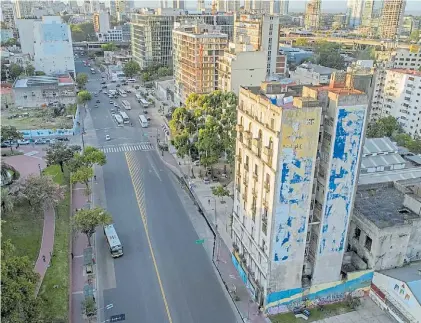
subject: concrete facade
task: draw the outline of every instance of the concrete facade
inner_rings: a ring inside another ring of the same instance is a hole
[[[34,56],[34,46],[35,38],[34,34],[35,24],[41,21],[37,19],[17,19],[16,22],[16,26],[18,30],[21,46],[21,50],[23,54],[29,54],[32,59]]]
[[[217,66],[219,57],[221,57],[228,44],[228,36],[212,26],[206,25],[196,25],[194,26],[182,26],[174,28],[173,33],[173,68],[175,83],[175,96],[176,104],[184,104],[188,96],[193,93],[202,94],[209,93],[217,89],[218,83],[218,71]]]
[[[224,91],[232,91],[238,96],[239,94],[240,86],[258,86],[266,79],[266,56],[264,52],[258,51],[240,51],[236,52],[235,48],[236,48],[235,44],[230,43],[230,49],[224,51],[224,56],[219,58],[218,65],[218,89]]]
[[[34,65],[35,69],[47,73],[45,74],[75,73],[75,67],[73,50],[70,26],[61,22],[61,17],[50,16],[52,17],[43,17],[43,20],[35,23],[33,32],[34,36]]]
[[[68,75],[61,75],[59,76],[35,76],[16,80],[13,86],[13,92],[15,100],[15,105],[18,107],[45,107],[61,104],[67,105],[76,103],[76,89],[72,78]]]
[[[296,70],[290,73],[290,77],[294,80],[298,81],[301,84],[319,85],[320,84],[329,84],[332,73],[337,70],[330,68],[310,63],[304,63],[299,66],[297,66]]]

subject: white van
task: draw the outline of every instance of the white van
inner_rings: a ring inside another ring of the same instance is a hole
[[[131,83],[135,83],[136,81],[136,79],[127,79],[127,82]]]

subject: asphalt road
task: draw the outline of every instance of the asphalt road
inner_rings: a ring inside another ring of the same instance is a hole
[[[107,154],[107,163],[103,168],[103,174],[107,209],[112,214],[115,225],[124,249],[124,256],[113,260],[107,251],[105,240],[98,245],[98,263],[102,264],[99,288],[102,293],[103,304],[113,303],[113,308],[100,316],[103,321],[113,315],[124,313],[128,323],[159,323],[163,322],[178,323],[236,323],[236,318],[221,284],[203,247],[194,242],[199,239],[181,202],[177,193],[178,185],[173,176],[162,162],[156,151],[136,151],[124,150]],[[120,147],[125,144],[133,144],[156,140],[153,127],[159,125],[159,121],[152,119],[150,128],[142,129],[137,121],[137,116],[142,110],[137,104],[128,112],[134,126],[117,127],[111,116],[108,96],[98,94],[101,101],[98,108],[93,108],[96,98],[89,105],[94,127],[101,147]],[[88,68],[79,61],[75,63],[77,71],[87,72],[91,80],[87,86],[88,91],[96,92],[100,87],[100,74],[91,75]],[[105,141],[105,134],[111,135],[112,141]],[[128,96],[129,101],[134,100]]]

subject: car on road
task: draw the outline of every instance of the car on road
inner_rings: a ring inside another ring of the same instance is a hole
[[[94,107],[97,108],[99,107],[98,104],[95,104]]]
[[[120,87],[122,85],[118,84],[117,83],[116,87]]]
[[[98,93],[95,93],[94,96],[97,97],[98,95]]]
[[[11,146],[12,144],[12,142],[10,141],[5,141],[1,142],[1,148],[6,148]]]
[[[57,141],[61,141],[61,142],[65,141],[69,141],[69,138],[67,137],[60,137],[56,138]]]
[[[100,103],[100,100],[96,100],[96,103]]]
[[[24,140],[19,140],[16,142],[20,145],[29,145],[30,143],[30,141],[28,140],[22,139]]]
[[[114,107],[118,107],[118,104],[114,102]]]
[[[145,108],[143,111],[144,114],[148,114],[148,112]]]
[[[150,121],[151,119],[152,118],[148,116],[146,119],[148,120],[146,121]]]
[[[114,104],[114,103],[111,99],[109,102],[110,104]]]
[[[125,91],[128,93],[132,93],[132,91],[128,89]]]
[[[106,84],[106,82],[104,81],[102,81],[101,84]]]
[[[41,139],[36,139],[34,143],[36,145],[47,144],[47,140],[43,138]]]
[[[116,83],[116,80],[112,79],[114,80],[111,80],[112,83]]]
[[[110,141],[111,139],[110,135],[106,135],[105,138],[106,141]]]

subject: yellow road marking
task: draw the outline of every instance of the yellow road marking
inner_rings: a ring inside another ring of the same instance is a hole
[[[135,156],[130,152],[125,152],[126,161],[128,166],[131,179],[135,192],[136,198],[141,215],[143,225],[153,262],[158,281],[160,288],[168,319],[170,323],[172,323],[172,319],[166,297],[161,279],[156,261],[147,226],[146,214],[145,209],[144,195],[142,177],[142,170],[135,167],[136,163]],[[134,181],[135,177],[137,179],[135,183]]]

